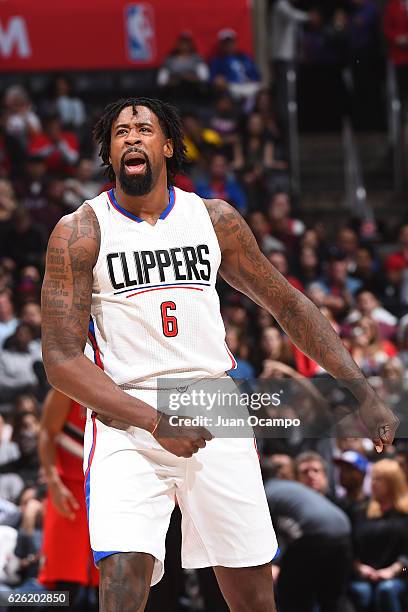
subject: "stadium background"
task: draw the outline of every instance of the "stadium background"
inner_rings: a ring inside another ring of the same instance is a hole
[[[408,333],[408,221],[406,209],[406,110],[408,62],[408,8],[402,0],[250,1],[218,0],[216,10],[200,2],[160,0],[133,3],[113,0],[63,3],[4,0],[0,16],[1,97],[0,124],[0,582],[5,588],[27,590],[37,585],[46,487],[36,446],[43,402],[48,389],[41,358],[40,292],[47,238],[58,219],[108,187],[90,132],[105,103],[126,95],[154,95],[173,102],[182,114],[187,154],[185,173],[177,178],[177,185],[206,197],[221,197],[241,210],[255,234],[261,249],[291,283],[310,297],[330,320],[367,376],[404,421],[407,397]],[[351,586],[362,574],[357,566],[370,543],[361,546],[361,530],[371,526],[367,511],[371,494],[370,471],[378,458],[365,434],[346,439],[314,439],[301,435],[258,441],[266,484],[273,477],[299,480],[344,510],[351,520],[353,553],[342,610],[353,610]],[[310,397],[310,412],[319,410],[310,385],[317,387],[326,374],[292,345],[267,313],[221,283],[219,287],[228,343],[238,362],[237,377],[301,379]],[[180,572],[177,559],[178,539],[176,517],[168,546],[173,553],[162,595],[149,602],[150,610],[222,610],[210,573]],[[402,432],[386,456],[408,476],[407,444]],[[351,450],[342,463],[362,476],[359,499],[332,460]],[[408,544],[403,536],[388,560],[405,566]],[[408,533],[407,483],[403,480],[399,517]],[[375,609],[395,611],[396,582]],[[83,589],[77,609],[98,609],[92,591]],[[381,517],[388,535],[395,536],[395,516],[384,511]],[[406,599],[404,573],[396,572],[402,605]],[[10,545],[10,530],[14,530],[20,546]],[[384,567],[374,554],[369,562],[376,568]]]

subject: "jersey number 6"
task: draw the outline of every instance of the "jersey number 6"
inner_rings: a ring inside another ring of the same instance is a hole
[[[172,311],[176,310],[176,306],[174,302],[170,301],[165,302],[161,303],[161,314],[162,320],[163,334],[167,337],[173,337],[177,336],[178,332],[178,326],[176,317],[168,314],[168,310]]]

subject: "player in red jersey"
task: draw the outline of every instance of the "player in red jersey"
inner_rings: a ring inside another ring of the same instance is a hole
[[[43,546],[39,581],[47,587],[70,591],[70,604],[72,608],[79,586],[97,586],[99,581],[99,573],[93,562],[89,540],[83,480],[83,435],[86,417],[86,411],[81,405],[54,389],[49,392],[44,404],[39,441],[39,451],[48,486],[48,496],[45,513]]]

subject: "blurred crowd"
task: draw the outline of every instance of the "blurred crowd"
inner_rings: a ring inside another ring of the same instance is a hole
[[[371,91],[382,83],[383,47],[397,68],[401,97],[406,95],[408,56],[408,6],[401,0],[389,0],[383,7],[371,0],[316,2],[277,0],[270,5],[270,56],[273,84],[266,86],[252,57],[241,51],[236,33],[228,28],[219,31],[211,60],[199,56],[192,31],[182,31],[157,74],[157,96],[173,101],[181,110],[187,158],[185,172],[176,178],[176,186],[208,198],[222,198],[243,213],[263,253],[294,287],[308,296],[328,319],[378,393],[398,414],[403,424],[395,444],[379,458],[352,413],[352,427],[342,429],[341,417],[334,435],[311,433],[304,425],[334,407],[341,415],[345,397],[325,394],[326,373],[292,344],[269,313],[220,282],[219,290],[228,346],[236,357],[237,369],[230,375],[243,380],[259,379],[257,384],[286,380],[298,386],[291,400],[272,414],[301,415],[302,427],[273,438],[258,440],[265,485],[280,548],[273,567],[280,612],[316,612],[355,611],[397,612],[407,608],[408,520],[408,446],[405,433],[408,379],[408,223],[395,226],[379,220],[367,222],[351,216],[337,227],[305,218],[290,194],[286,110],[286,70],[298,62],[335,70],[346,65],[352,69],[356,99],[368,110]],[[22,590],[37,587],[47,481],[38,456],[42,406],[49,389],[42,362],[40,294],[47,240],[57,220],[110,186],[100,169],[100,158],[89,134],[98,109],[76,95],[67,74],[50,77],[50,86],[35,98],[22,83],[10,86],[2,97],[0,120],[0,585]],[[177,610],[201,609],[202,597],[192,586]]]

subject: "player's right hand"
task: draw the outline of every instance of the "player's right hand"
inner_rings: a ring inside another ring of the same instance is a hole
[[[160,420],[156,429],[153,434],[154,437],[164,449],[179,457],[189,458],[200,449],[205,447],[207,442],[211,440],[213,436],[206,428],[195,426],[188,426],[181,424],[170,424],[168,415],[161,413]]]
[[[52,502],[57,511],[63,516],[72,521],[75,517],[75,512],[79,510],[80,508],[79,504],[69,489],[61,482],[53,482],[49,487]]]

